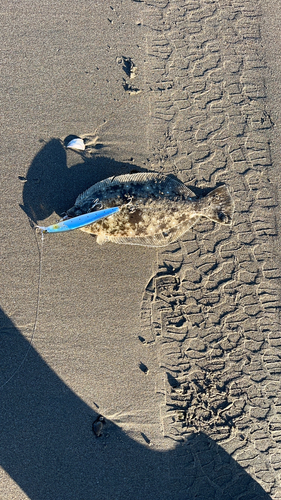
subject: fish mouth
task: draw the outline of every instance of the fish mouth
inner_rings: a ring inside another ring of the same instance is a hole
[[[85,212],[83,212],[75,207],[73,207],[68,210],[67,211],[65,215],[62,220],[67,220],[72,218],[83,214]]]

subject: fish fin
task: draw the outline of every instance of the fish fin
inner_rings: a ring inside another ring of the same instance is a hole
[[[119,244],[137,245],[141,246],[156,247],[161,247],[169,244],[169,241],[162,237],[162,235],[158,235],[143,237],[123,237],[121,236],[117,237],[111,236],[109,235],[107,239],[107,241],[108,241]],[[104,241],[100,241],[99,237],[96,242],[103,245]]]
[[[89,198],[94,198],[96,193],[104,189],[109,186],[114,187],[112,186],[134,182],[139,183],[144,183],[150,180],[160,181],[163,179],[166,187],[170,189],[175,196],[182,195],[186,197],[194,197],[194,193],[188,188],[180,181],[172,177],[162,175],[156,172],[142,172],[138,173],[130,174],[125,174],[108,178],[101,181],[95,184],[79,195],[75,202],[75,206],[79,205]]]
[[[228,189],[226,185],[220,186],[212,191],[203,198],[198,201],[198,211],[201,215],[206,217],[216,222],[226,225],[230,225],[232,221],[234,209],[234,204]]]
[[[119,183],[133,182],[131,181],[140,182],[145,182],[148,178],[148,173],[139,173],[135,174],[126,174],[117,176],[113,176],[105,179],[96,183],[78,196],[74,205],[78,205],[89,197],[93,197],[95,193],[103,189],[104,189],[108,186],[113,186],[121,184]],[[153,177],[155,176],[159,176],[159,174],[151,173]]]
[[[100,245],[102,245],[108,241],[109,241],[108,235],[107,237],[105,234],[98,234],[96,237],[96,242]],[[93,234],[92,232],[91,234]]]

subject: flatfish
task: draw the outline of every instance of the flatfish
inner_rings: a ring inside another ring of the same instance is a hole
[[[122,175],[109,178],[95,184],[83,193],[79,195],[74,206],[66,212],[69,218],[93,211],[115,207],[119,207],[119,212],[107,218],[80,229],[96,236],[99,244],[109,241],[117,243],[159,247],[165,246],[177,240],[196,223],[203,216],[221,224],[231,225],[234,207],[228,189],[225,185],[218,187],[202,198],[197,198],[192,191],[181,182],[172,176],[165,176],[159,173],[149,172]]]

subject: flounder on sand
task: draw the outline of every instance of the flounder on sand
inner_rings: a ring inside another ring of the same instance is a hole
[[[89,212],[112,207],[120,207],[119,212],[107,218],[82,228],[81,230],[97,236],[97,243],[101,244],[107,241],[118,243],[158,247],[164,246],[177,240],[198,221],[201,215],[221,224],[227,225],[231,224],[234,209],[232,199],[226,186],[221,186],[215,189],[205,196],[200,198],[196,197],[193,192],[180,181],[171,176],[167,176],[157,173],[136,173],[111,177],[95,184],[79,196],[74,205],[67,213],[68,217],[73,217]]]

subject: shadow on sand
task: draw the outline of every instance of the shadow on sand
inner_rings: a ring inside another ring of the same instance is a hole
[[[102,436],[96,437],[92,431],[92,425],[98,414],[80,399],[50,368],[5,314],[0,312],[0,343],[1,369],[0,373],[1,401],[0,427],[1,437],[0,447],[1,465],[31,500],[131,500],[226,500],[230,499],[251,500],[271,500],[267,493],[218,445],[201,432],[167,452],[158,452],[151,449],[145,435],[143,445],[130,439],[115,423],[107,421]],[[87,159],[80,164],[67,169],[65,151],[60,141],[54,139],[47,144],[34,159],[28,173],[23,195],[24,209],[34,220],[43,219],[54,211],[59,214],[73,205],[77,195],[95,182],[112,175],[130,172],[133,165],[118,163],[103,157]],[[20,369],[12,376],[19,365]]]
[[[142,445],[132,440],[114,423],[107,421],[102,436],[96,437],[92,431],[92,425],[97,417],[96,412],[74,394],[44,361],[5,314],[1,312],[0,326],[1,338],[1,441],[0,445],[1,465],[31,500],[92,500],[96,498],[100,500],[134,499],[151,500],[225,500],[229,499],[260,500],[271,500],[264,490],[218,445],[201,432],[169,452],[157,452],[150,449],[148,444]],[[5,383],[29,350],[22,367],[9,382]]]
[[[81,159],[81,162],[69,168],[67,166],[66,150],[59,139],[51,139],[39,152],[35,157],[28,171],[23,191],[23,209],[26,213],[34,222],[45,219],[55,211],[59,216],[68,209],[72,207],[78,195],[95,183],[111,176],[130,173],[132,171],[143,171],[145,170],[130,163],[124,163],[118,162],[108,157],[92,155],[89,157],[77,154],[77,158]]]

